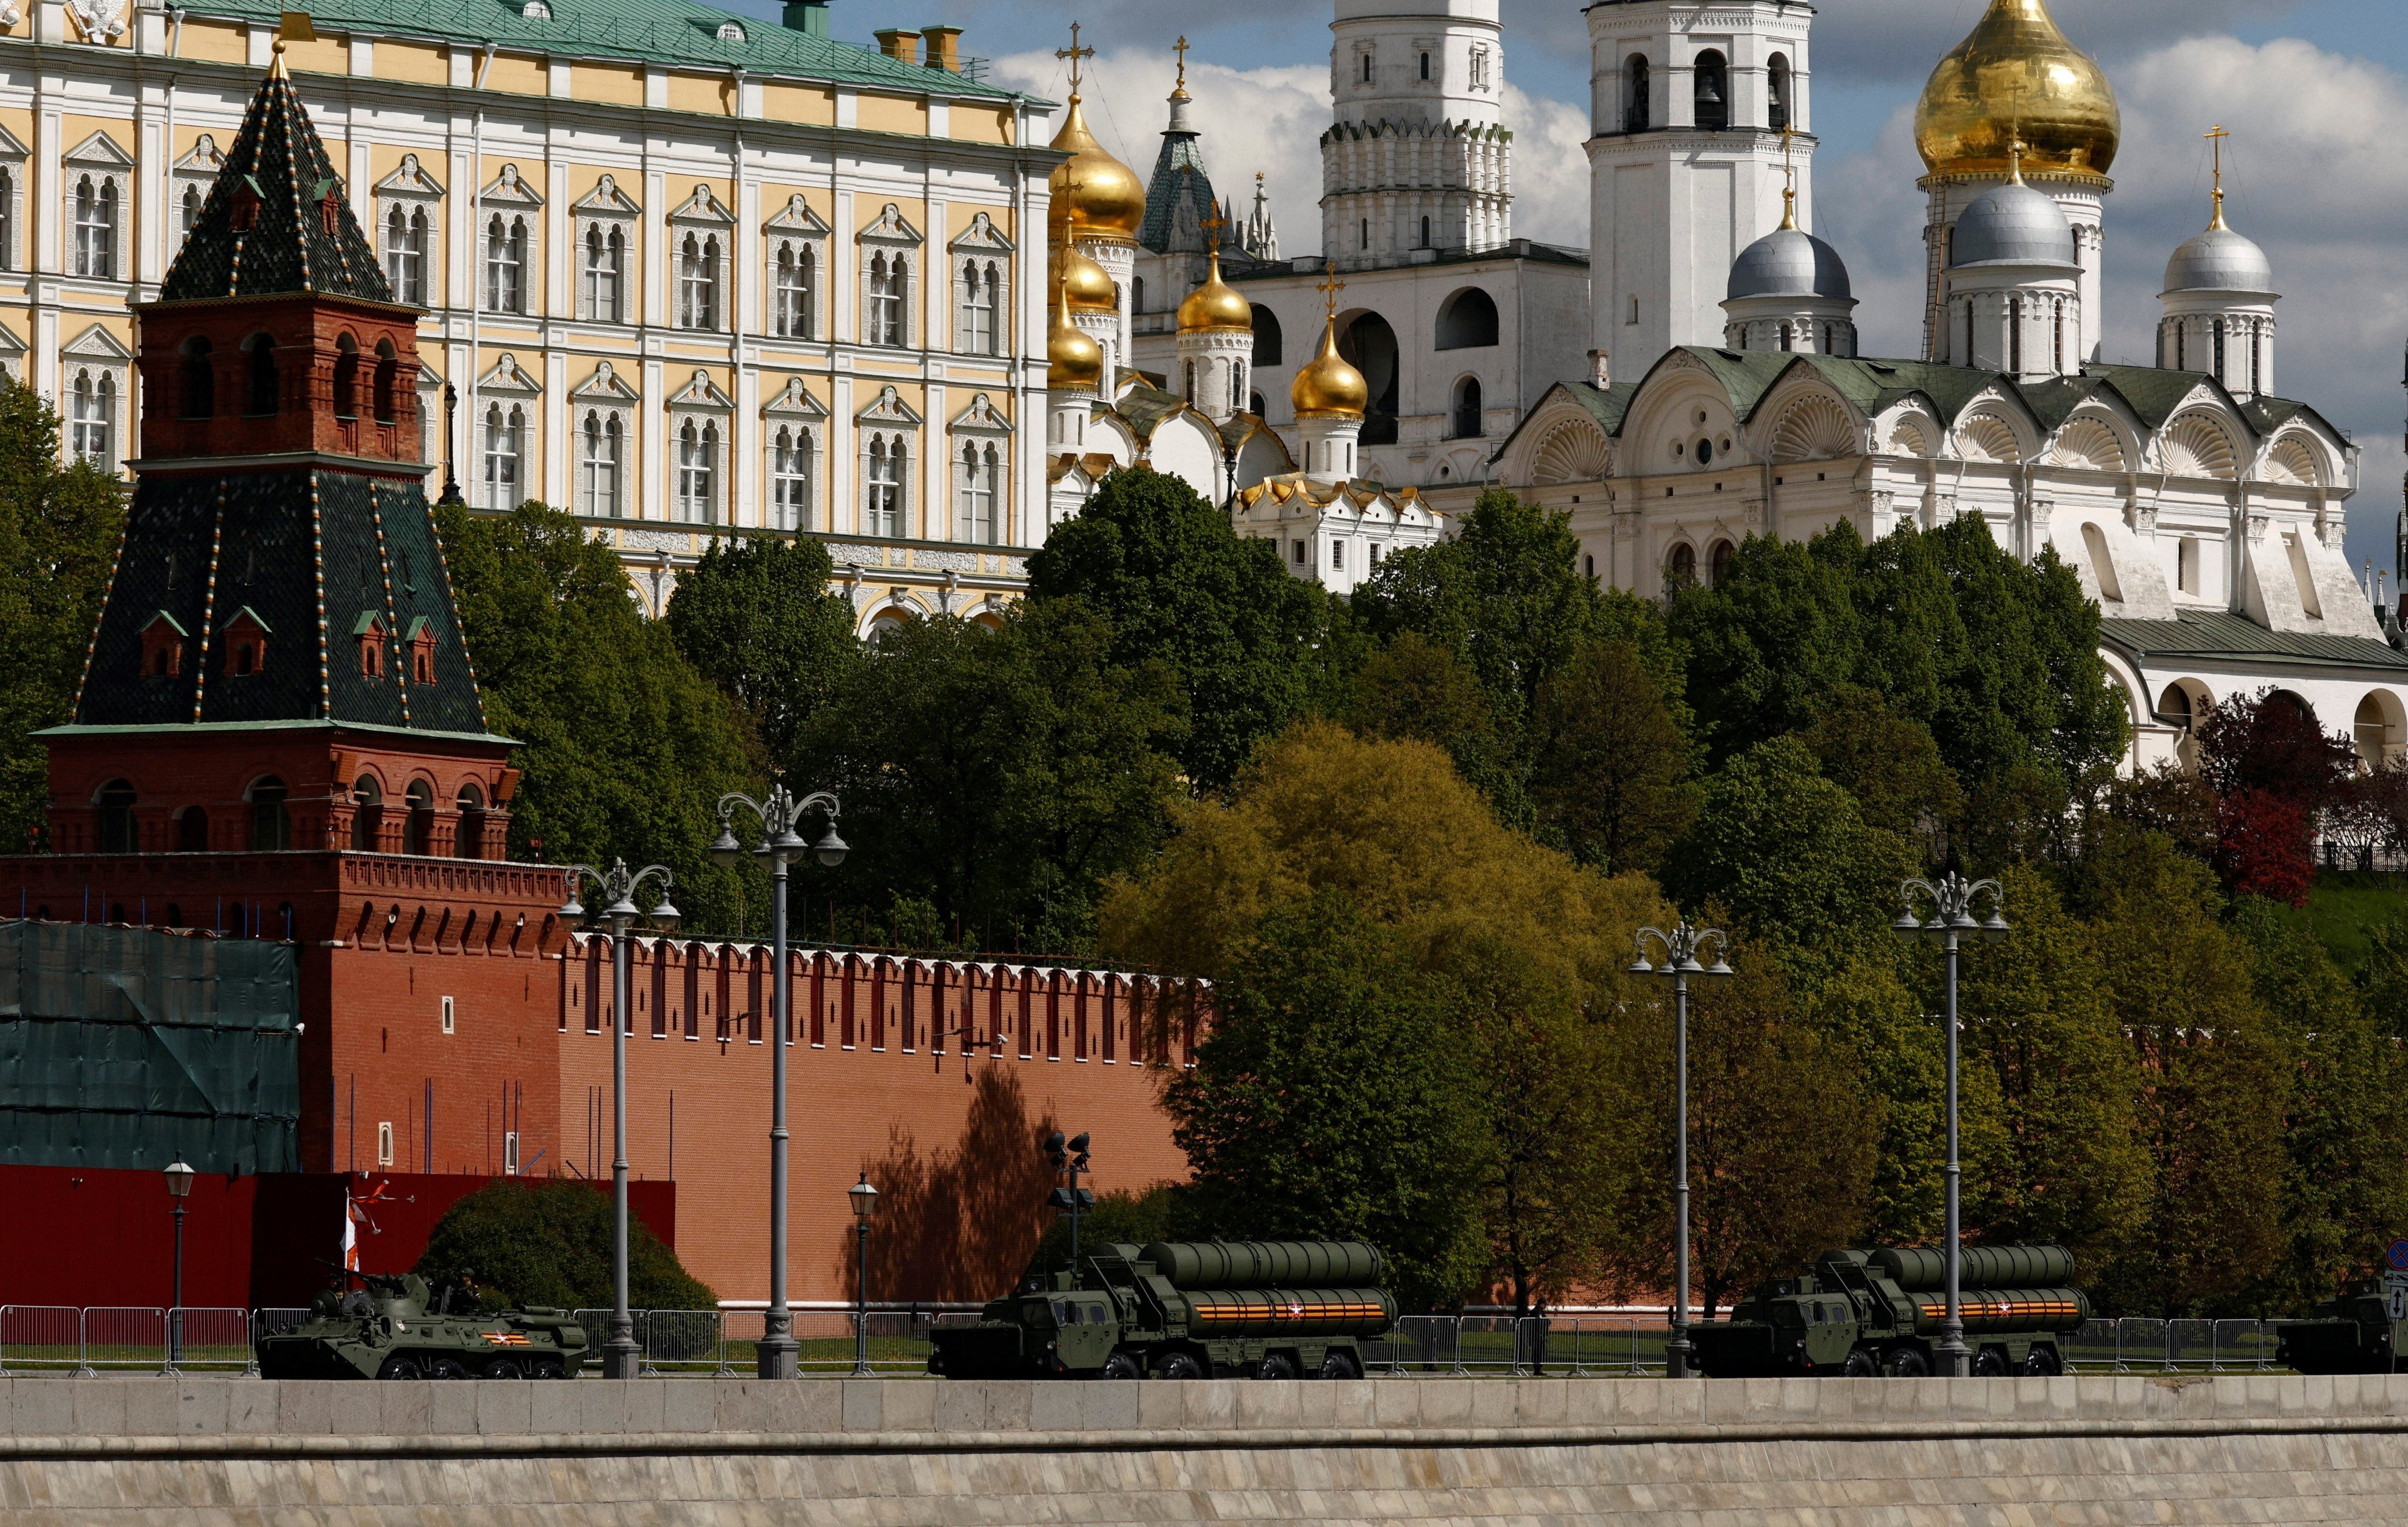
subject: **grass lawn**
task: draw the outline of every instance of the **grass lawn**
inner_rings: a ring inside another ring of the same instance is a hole
[[[2372,872],[2325,870],[2318,874],[2306,908],[2277,907],[2281,917],[2308,929],[2324,946],[2345,973],[2355,974],[2368,951],[2367,929],[2383,925],[2408,910],[2408,876]]]

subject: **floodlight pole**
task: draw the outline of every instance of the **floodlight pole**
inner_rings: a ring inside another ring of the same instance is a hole
[[[1892,929],[1902,936],[1938,940],[1944,949],[1945,1158],[1944,1306],[1940,1340],[1935,1349],[1942,1377],[1968,1377],[1971,1354],[1966,1345],[1960,1298],[1961,1256],[1958,992],[1961,935],[1974,932],[1994,942],[2003,939],[2010,930],[2002,916],[2003,892],[1997,879],[1966,880],[1951,852],[1948,865],[1936,883],[1914,878],[1901,885],[1904,908]],[[1977,921],[1971,914],[1972,903],[1985,892],[1991,899],[1990,917]],[[1926,922],[1915,912],[1918,892],[1932,902],[1935,914]]]
[[[1688,1066],[1687,1055],[1688,978],[1692,974],[1723,978],[1734,974],[1723,957],[1728,938],[1718,929],[1698,929],[1684,919],[1670,933],[1645,926],[1637,935],[1639,957],[1628,969],[1635,974],[1659,974],[1673,980],[1676,1002],[1676,1097],[1674,1189],[1676,1229],[1674,1296],[1667,1351],[1667,1377],[1691,1377],[1688,1306],[1690,1277],[1690,1235],[1687,1123]],[[1701,965],[1696,957],[1711,940],[1717,956],[1712,967]],[[1664,951],[1661,963],[1652,965],[1645,956],[1651,937]]]

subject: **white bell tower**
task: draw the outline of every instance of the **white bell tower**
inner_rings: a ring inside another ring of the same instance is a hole
[[[1414,249],[1479,250],[1499,247],[1511,238],[1510,137],[1502,125],[1503,54],[1498,0],[1336,0],[1331,63],[1333,124],[1322,137],[1324,253],[1334,269],[1400,265]]]
[[[1798,228],[1813,232],[1812,111],[1808,43],[1814,8],[1801,0],[1732,0],[1709,7],[1687,0],[1598,0],[1586,8],[1592,49],[1592,227],[1591,258],[1592,348],[1615,377],[1633,380],[1673,345],[1725,343],[1727,287],[1738,254],[1784,223],[1784,129],[1795,129]]]

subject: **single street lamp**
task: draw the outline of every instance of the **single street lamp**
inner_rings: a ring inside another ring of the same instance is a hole
[[[847,1192],[856,1217],[858,1255],[856,1297],[857,1308],[855,1377],[874,1377],[867,1357],[867,1251],[870,1220],[879,1193],[867,1181],[865,1169],[858,1183]]]
[[[173,1293],[169,1315],[170,1323],[168,1366],[172,1369],[180,1357],[180,1315],[184,1304],[181,1263],[186,1203],[195,1177],[195,1170],[179,1158],[162,1171],[171,1201],[174,1225]]]
[[[1094,1192],[1077,1186],[1080,1175],[1090,1170],[1090,1135],[1083,1133],[1066,1141],[1064,1135],[1056,1130],[1044,1144],[1056,1176],[1068,1172],[1068,1187],[1056,1186],[1049,1194],[1048,1204],[1070,1216],[1070,1271],[1075,1287],[1080,1251],[1080,1225],[1082,1214],[1095,1204]]]
[[[1687,1121],[1688,1064],[1687,1060],[1688,978],[1693,975],[1725,978],[1734,974],[1723,957],[1729,940],[1719,929],[1698,929],[1684,919],[1670,933],[1643,926],[1637,935],[1639,956],[1628,968],[1632,974],[1657,974],[1672,979],[1676,999],[1676,1148],[1674,1193],[1676,1224],[1675,1292],[1667,1359],[1668,1377],[1691,1377],[1688,1306],[1690,1274],[1690,1239]],[[1663,948],[1662,961],[1652,964],[1646,957],[1650,938]],[[1716,954],[1713,965],[1700,965],[1697,957],[1711,942]]]
[[[724,869],[734,867],[745,851],[731,830],[734,811],[742,806],[762,825],[762,841],[751,852],[767,867],[771,878],[771,932],[773,949],[772,1116],[770,1133],[770,1298],[763,1339],[756,1349],[756,1376],[766,1378],[791,1378],[798,1376],[798,1344],[793,1335],[787,1287],[788,1200],[787,1049],[792,1040],[787,922],[787,870],[808,849],[794,828],[809,811],[824,808],[829,821],[825,835],[807,850],[831,870],[842,863],[850,848],[838,834],[838,798],[825,791],[796,797],[780,784],[773,786],[765,803],[737,792],[723,795],[718,806],[723,830],[709,849],[713,862]]]
[[[1959,1298],[1960,1225],[1958,982],[1961,937],[1971,933],[1992,943],[2003,941],[2011,930],[2002,915],[2003,892],[1997,879],[1966,880],[1953,849],[1937,884],[1914,878],[1902,884],[1903,910],[1891,928],[1901,936],[1940,942],[1945,954],[1945,1102],[1946,1124],[1944,1283],[1944,1314],[1937,1350],[1942,1377],[1966,1377],[1969,1368]],[[1977,921],[1971,913],[1974,902],[1986,892],[1990,899],[1989,916]],[[1933,903],[1934,911],[1928,921],[1917,919],[1917,893]]]
[[[456,475],[456,409],[458,395],[455,386],[448,381],[444,384],[442,395],[445,411],[446,453],[444,481],[438,505],[457,505],[465,503]]]
[[[631,929],[641,920],[667,932],[674,929],[681,915],[668,899],[673,878],[668,868],[654,863],[631,874],[623,860],[616,860],[607,873],[584,864],[566,866],[568,898],[559,909],[564,920],[581,920],[587,913],[577,898],[580,885],[590,881],[608,902],[595,916],[612,935],[614,989],[612,1020],[613,1117],[613,1306],[610,1334],[603,1348],[603,1371],[606,1378],[634,1378],[638,1373],[642,1351],[634,1335],[628,1287],[628,1163],[626,1158],[626,1035],[631,1025],[630,992]],[[660,900],[649,913],[639,912],[633,898],[648,880],[658,880]]]

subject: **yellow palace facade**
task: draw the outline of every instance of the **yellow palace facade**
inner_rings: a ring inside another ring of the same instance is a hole
[[[676,0],[346,0],[288,28],[290,66],[401,299],[424,307],[426,456],[480,509],[537,498],[577,513],[620,549],[656,611],[683,566],[731,528],[824,536],[866,631],[887,619],[996,609],[1021,587],[1024,550],[1044,534],[1045,460],[1019,444],[1019,421],[1044,410],[1045,244],[1050,103],[981,83],[953,28],[880,33],[878,50],[831,40],[824,3],[788,3],[782,24]],[[219,3],[153,10],[130,0],[0,0],[0,364],[57,402],[70,450],[115,466],[138,448],[131,305],[154,296],[285,22],[279,11]]]

